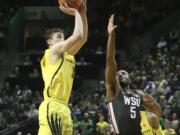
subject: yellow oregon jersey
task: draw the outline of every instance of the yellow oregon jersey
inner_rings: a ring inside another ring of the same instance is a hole
[[[144,135],[156,135],[153,129],[149,123],[147,117],[146,116],[146,112],[142,111],[140,112],[141,116],[141,124],[140,122],[141,127],[141,131],[143,134]]]
[[[159,128],[155,129],[149,124],[146,113],[145,111],[141,111],[140,113],[141,117],[141,121],[140,125],[141,127],[141,131],[143,134],[144,135],[164,135],[163,131],[162,130],[160,125]]]
[[[49,49],[47,49],[41,61],[41,66],[42,74],[44,82],[44,92],[43,92],[45,100],[46,98],[50,98],[56,100],[57,100],[65,104],[68,104],[69,99],[71,92],[73,82],[75,65],[75,61],[74,56],[70,55],[69,54],[65,52],[63,56],[53,64],[50,61],[50,54]]]

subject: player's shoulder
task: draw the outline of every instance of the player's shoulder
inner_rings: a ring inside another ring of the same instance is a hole
[[[46,57],[49,55],[49,49],[47,49],[42,53],[41,64],[44,64],[45,62]]]
[[[43,53],[43,55],[42,60],[48,58],[50,54],[50,49],[46,49]]]
[[[47,49],[42,53],[45,55],[49,54],[50,53],[50,49],[49,48]]]

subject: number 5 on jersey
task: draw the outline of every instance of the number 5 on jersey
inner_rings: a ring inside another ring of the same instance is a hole
[[[130,109],[130,115],[131,119],[135,119],[136,117],[136,107],[135,106],[131,106]]]

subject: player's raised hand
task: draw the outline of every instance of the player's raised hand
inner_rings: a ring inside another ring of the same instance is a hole
[[[62,11],[67,14],[70,15],[74,16],[77,11],[78,13],[78,10],[74,8],[70,8],[66,2],[62,5],[59,6],[61,7],[59,7],[61,11]]]
[[[114,25],[114,14],[112,14],[109,19],[108,28],[108,32],[110,35],[113,31],[114,33],[114,31],[117,26],[118,25]]]

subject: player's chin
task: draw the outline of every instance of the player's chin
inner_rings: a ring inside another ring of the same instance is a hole
[[[122,80],[118,83],[120,83],[121,87],[125,87],[129,84],[125,81],[122,81]]]
[[[127,79],[120,79],[120,81],[119,79],[120,83],[122,83],[128,85],[129,84]]]

